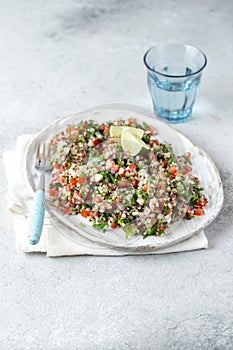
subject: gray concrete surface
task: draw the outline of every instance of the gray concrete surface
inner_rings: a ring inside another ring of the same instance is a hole
[[[170,40],[193,44],[203,49],[208,56],[208,65],[204,73],[200,94],[195,107],[193,119],[176,127],[203,147],[213,158],[221,173],[225,192],[225,202],[221,215],[205,230],[209,240],[209,250],[170,255],[114,258],[98,257],[79,257],[50,259],[42,255],[26,255],[15,252],[12,218],[5,210],[6,180],[2,171],[0,175],[0,233],[0,349],[63,349],[152,349],[195,349],[208,350],[233,349],[233,286],[232,265],[233,227],[232,223],[233,167],[232,149],[233,143],[232,64],[233,2],[224,0],[191,1],[127,0],[86,0],[44,0],[34,1],[0,0],[0,150],[13,149],[16,137],[22,133],[35,133],[57,118],[75,112],[88,106],[107,102],[125,102],[151,107],[142,60],[143,52],[155,43]]]

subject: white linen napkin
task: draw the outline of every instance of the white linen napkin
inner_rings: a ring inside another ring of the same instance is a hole
[[[28,241],[28,215],[33,197],[33,192],[27,187],[24,175],[23,166],[24,155],[28,144],[32,139],[34,135],[20,135],[17,139],[15,151],[6,151],[3,156],[8,184],[8,192],[7,199],[9,211],[14,215],[14,227],[16,235],[16,249],[20,252],[45,252],[49,257],[79,255],[103,255],[114,256],[148,254],[161,254],[202,249],[208,248],[208,242],[203,230],[202,230],[189,239],[170,247],[161,249],[148,253],[135,253],[116,250],[103,247],[96,243],[91,242],[83,237],[79,237],[79,243],[72,241],[67,237],[70,229],[57,221],[52,220],[46,212],[43,230],[40,241],[37,245],[30,245]]]

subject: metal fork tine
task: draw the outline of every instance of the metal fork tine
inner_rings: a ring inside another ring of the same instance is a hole
[[[39,161],[40,159],[40,144],[39,142],[37,146],[36,157],[36,161]]]
[[[45,143],[43,143],[42,155],[41,159],[44,164],[46,158],[45,151]]]
[[[49,142],[47,149],[47,158],[50,158],[51,154],[51,146]]]

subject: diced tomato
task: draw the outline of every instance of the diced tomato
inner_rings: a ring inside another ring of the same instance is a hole
[[[191,159],[191,153],[189,152],[187,152],[186,155],[188,159]]]
[[[146,191],[148,191],[148,186],[146,184],[144,187],[143,185],[143,190]]]
[[[104,131],[105,129],[105,125],[103,124],[101,125],[100,125],[99,129],[100,131]]]
[[[63,175],[61,178],[61,182],[65,182],[65,178],[66,179]]]
[[[86,217],[90,215],[90,210],[85,209],[83,208],[81,212],[81,215],[86,218]]]
[[[203,197],[198,200],[201,202],[202,207],[207,206],[205,205],[209,202],[208,201],[206,197]]]
[[[119,225],[115,222],[114,221],[111,225],[111,229],[112,227],[113,229],[117,227]]]
[[[59,169],[60,166],[56,161],[53,165],[54,168]]]
[[[137,166],[135,165],[137,164],[131,163],[130,163],[129,167],[131,171],[135,170]]]
[[[97,146],[99,144],[99,140],[96,138],[92,140],[94,141],[93,142],[94,146]]]
[[[51,197],[55,196],[55,195],[57,191],[55,188],[51,188],[53,189],[49,189],[49,192],[50,196],[53,196]]]
[[[76,178],[72,178],[70,179],[70,183],[72,186],[76,186],[77,182],[77,179]]]
[[[133,181],[132,179],[132,185],[133,187],[137,187],[138,186],[138,182],[135,178]]]
[[[195,210],[195,215],[198,216],[202,216],[202,209],[198,208],[196,209]]]
[[[156,145],[159,145],[160,144],[158,139],[155,140]]]
[[[82,177],[78,179],[77,178],[77,182],[78,184],[82,184],[82,183],[86,182],[86,177],[84,176]]]
[[[174,175],[177,173],[177,169],[176,166],[171,166],[169,170],[170,173]]]

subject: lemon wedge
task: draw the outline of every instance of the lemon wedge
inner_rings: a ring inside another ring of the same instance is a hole
[[[140,137],[130,132],[126,129],[123,129],[121,135],[121,144],[124,151],[129,153],[133,156],[135,156],[143,150],[147,150],[150,149],[150,146],[143,142]]]
[[[111,137],[117,138],[121,138],[123,130],[125,130],[129,132],[130,133],[135,135],[141,139],[143,137],[144,133],[143,129],[137,128],[126,126],[116,126],[112,125],[110,128],[109,132]]]

